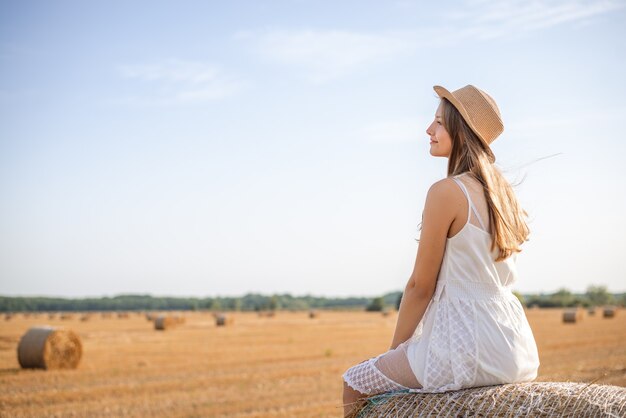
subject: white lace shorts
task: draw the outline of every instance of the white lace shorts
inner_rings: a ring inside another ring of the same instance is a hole
[[[348,369],[343,375],[344,381],[353,389],[365,395],[372,395],[386,392],[420,388],[422,387],[416,378],[410,366],[407,356],[407,346],[409,341],[401,344],[396,348],[388,351],[376,357],[364,361]]]

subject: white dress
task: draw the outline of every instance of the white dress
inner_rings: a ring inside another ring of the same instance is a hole
[[[491,251],[491,235],[487,232],[464,184],[458,179],[459,175],[452,178],[460,186],[468,200],[468,219],[463,228],[454,236],[447,239],[445,251],[434,294],[412,337],[401,345],[411,370],[422,388],[411,388],[396,382],[376,367],[376,360],[386,353],[352,367],[344,373],[344,381],[354,389],[366,394],[408,389],[414,392],[441,392],[479,386],[530,381],[536,378],[539,365],[538,352],[534,337],[521,304],[511,290],[517,279],[516,252],[504,261],[495,262],[498,252],[498,247]],[[472,210],[483,229],[470,223]]]

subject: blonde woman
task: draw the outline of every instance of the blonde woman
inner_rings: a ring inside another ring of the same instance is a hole
[[[498,107],[491,96],[471,84],[452,92],[440,86],[433,86],[440,100],[434,119],[426,131],[430,139],[430,155],[448,158],[447,177],[433,184],[427,193],[417,254],[413,271],[404,290],[394,334],[389,351],[349,368],[344,374],[344,414],[348,416],[357,399],[381,393],[409,389],[414,392],[441,392],[470,387],[535,380],[539,364],[536,343],[522,306],[511,290],[517,279],[515,264],[520,247],[528,238],[529,230],[524,218],[527,214],[520,206],[511,186],[495,165],[495,156],[489,146],[504,129]]]

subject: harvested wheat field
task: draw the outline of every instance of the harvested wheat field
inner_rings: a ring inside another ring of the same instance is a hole
[[[70,319],[13,315],[12,320],[0,322],[0,416],[84,416],[253,417],[275,416],[294,417],[342,417],[341,396],[343,371],[352,365],[386,350],[391,340],[397,313],[385,317],[379,313],[318,311],[316,317],[311,319],[308,311],[296,312],[278,312],[274,317],[260,316],[256,313],[233,313],[231,324],[216,326],[215,318],[209,313],[184,313],[185,322],[159,332],[144,315],[131,315],[127,318],[94,316],[88,321],[81,321],[79,314]],[[574,323],[562,323],[563,311],[558,309],[529,309],[527,314],[539,347],[541,366],[538,381],[561,381],[590,382],[626,386],[626,310],[617,310],[613,318],[585,314]],[[36,325],[62,326],[76,332],[82,343],[82,357],[77,368],[58,370],[21,369],[17,357],[17,347],[22,335]]]

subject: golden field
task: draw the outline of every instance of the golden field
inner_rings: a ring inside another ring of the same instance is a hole
[[[388,348],[394,329],[396,313],[385,317],[378,313],[339,311],[320,311],[317,318],[310,319],[307,312],[279,312],[273,317],[261,317],[254,313],[234,313],[234,323],[218,328],[211,313],[185,312],[185,323],[164,331],[156,331],[143,314],[131,313],[128,318],[104,317],[97,313],[88,321],[81,321],[79,314],[70,319],[49,319],[45,313],[35,317],[18,314],[7,320],[0,318],[0,417],[38,416],[77,416],[258,417],[273,416],[296,417],[342,417],[341,396],[342,374],[347,368]],[[560,309],[528,309],[527,315],[538,344],[541,364],[538,380],[592,382],[626,386],[626,310],[617,311],[615,318],[603,318],[601,310],[591,317],[585,311],[583,319],[575,324],[562,324]],[[20,337],[31,327],[44,324],[69,328],[80,336],[83,346],[83,356],[76,370],[20,370],[16,352]]]

